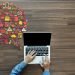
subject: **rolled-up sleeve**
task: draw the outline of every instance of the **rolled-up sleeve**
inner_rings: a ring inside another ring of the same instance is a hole
[[[22,62],[16,65],[12,70],[10,74],[11,75],[20,75],[20,72],[25,68],[27,64],[23,61]]]
[[[42,75],[50,75],[50,72],[48,71],[44,71]]]

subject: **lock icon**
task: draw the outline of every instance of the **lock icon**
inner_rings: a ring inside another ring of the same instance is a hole
[[[22,38],[22,32],[19,32],[18,34],[18,38]]]
[[[5,21],[8,22],[10,21],[10,17],[9,16],[5,16]]]
[[[19,24],[20,25],[24,24],[23,23],[20,19]]]

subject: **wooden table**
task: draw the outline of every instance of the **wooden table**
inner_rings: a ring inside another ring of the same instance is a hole
[[[52,64],[51,67],[51,71],[52,75],[75,75],[75,1],[73,0],[13,0],[12,2],[21,8],[23,8],[25,10],[27,18],[28,18],[28,26],[27,31],[33,31],[33,32],[37,31],[52,32],[51,47],[51,60]],[[9,74],[14,66],[18,63],[23,60],[23,49],[21,50],[19,50],[15,47],[11,45],[12,46],[0,46],[0,69],[3,74],[4,75],[9,75]],[[39,65],[30,65],[25,69],[27,70],[24,70],[22,75],[41,75],[42,70],[41,69]],[[0,4],[2,1],[0,0]],[[10,1],[12,0],[8,0]]]

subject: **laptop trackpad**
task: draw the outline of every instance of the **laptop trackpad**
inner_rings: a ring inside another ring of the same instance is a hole
[[[28,64],[40,64],[40,63],[42,60],[42,56],[36,56],[34,60]],[[39,61],[38,62],[38,60],[39,60]]]

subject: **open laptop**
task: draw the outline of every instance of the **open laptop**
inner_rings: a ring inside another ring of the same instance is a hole
[[[42,57],[45,57],[46,54],[50,60],[50,45],[51,37],[51,33],[37,32],[25,32],[27,33],[23,33],[24,43],[24,59],[26,55],[29,51],[30,50],[36,50],[37,54],[34,60],[30,63],[28,64],[40,64],[41,60],[42,62]]]

